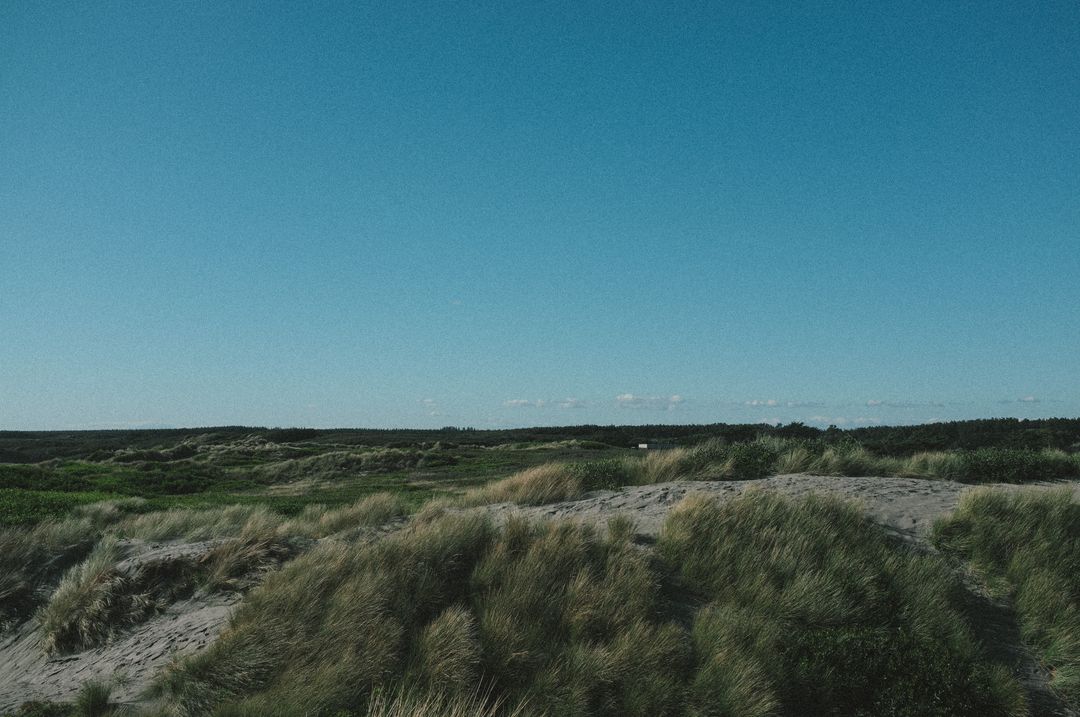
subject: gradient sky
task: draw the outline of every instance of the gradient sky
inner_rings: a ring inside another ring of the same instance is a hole
[[[907,423],[972,416],[1080,416],[1080,2],[579,2],[559,3],[440,3],[11,2],[0,5],[0,429],[79,428],[152,425],[493,426],[582,423],[801,421],[817,424]]]

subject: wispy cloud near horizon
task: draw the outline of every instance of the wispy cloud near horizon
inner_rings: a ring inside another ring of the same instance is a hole
[[[673,410],[684,403],[685,399],[679,394],[668,396],[640,396],[628,392],[615,396],[615,403],[621,408],[629,408],[649,410]]]

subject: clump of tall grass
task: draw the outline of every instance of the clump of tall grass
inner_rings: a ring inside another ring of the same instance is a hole
[[[1012,592],[1023,636],[1038,652],[1040,657],[1051,669],[1051,685],[1075,706],[1080,706],[1080,502],[1068,491],[1005,491],[983,488],[964,494],[955,513],[935,523],[934,538],[939,547],[968,559],[992,585],[1003,585]]]
[[[83,558],[91,549],[103,526],[115,517],[110,506],[97,510],[89,505],[65,519],[40,523],[31,528],[0,528],[0,630],[30,614],[43,597],[41,588],[72,564]]]
[[[501,480],[471,489],[462,498],[462,503],[469,505],[477,505],[491,503],[512,502],[524,505],[544,504],[577,498],[585,492],[581,479],[565,463],[549,463],[527,469]]]
[[[60,652],[89,646],[105,640],[120,622],[124,622],[151,607],[144,602],[121,600],[121,596],[128,593],[127,578],[117,572],[116,565],[123,556],[122,545],[113,537],[109,536],[99,542],[88,558],[67,572],[48,602],[38,613],[37,618],[44,636],[43,646],[46,652]]]
[[[407,515],[408,505],[400,495],[391,493],[378,493],[364,497],[352,504],[331,510],[322,505],[309,505],[295,519],[284,522],[276,531],[282,535],[296,535],[314,538],[320,538],[354,528],[378,526]]]
[[[109,684],[95,680],[87,681],[80,689],[73,704],[73,712],[75,717],[103,717],[113,712],[113,706],[111,702],[112,689]]]
[[[221,541],[205,552],[145,560],[124,560],[128,551],[125,543],[111,533],[103,536],[86,559],[66,572],[46,603],[39,609],[36,617],[43,633],[43,647],[46,652],[66,652],[90,647],[104,642],[120,630],[143,621],[169,604],[200,589],[207,591],[236,591],[248,588],[297,552],[296,539],[288,539],[257,524],[234,538]]]
[[[365,713],[366,717],[523,717],[527,714],[526,705],[520,705],[508,711],[498,700],[488,700],[477,694],[466,696],[455,696],[437,692],[414,694],[399,690],[396,694],[381,690],[373,697]]]
[[[690,704],[705,713],[764,715],[776,713],[823,714],[1022,714],[1024,700],[1015,682],[984,662],[957,606],[950,602],[958,587],[955,579],[940,559],[899,550],[854,507],[832,499],[812,497],[796,502],[765,491],[751,491],[727,503],[692,494],[675,508],[665,524],[657,547],[669,563],[676,567],[684,587],[707,604],[694,618],[693,637],[701,668],[691,685]]]

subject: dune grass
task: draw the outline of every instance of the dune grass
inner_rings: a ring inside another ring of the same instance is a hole
[[[1023,715],[1023,698],[1013,680],[983,658],[952,601],[957,585],[942,561],[895,546],[851,506],[821,499],[794,501],[753,491],[724,505],[693,496],[675,508],[654,551],[634,544],[628,520],[616,520],[605,534],[575,523],[531,524],[515,517],[498,529],[478,513],[428,513],[400,532],[373,542],[326,541],[270,576],[244,600],[226,632],[207,651],[174,664],[157,685],[161,702],[177,714],[266,715],[296,714],[763,715]]]
[[[1023,714],[1025,700],[1013,680],[983,659],[953,599],[959,588],[955,578],[939,559],[898,549],[852,505],[814,496],[796,502],[772,493],[753,491],[725,504],[693,494],[672,510],[657,545],[665,560],[677,569],[681,586],[706,604],[693,619],[694,650],[703,665],[692,684],[688,702],[701,714],[765,715],[769,714],[928,715]]]
[[[63,545],[78,537],[87,550],[94,546],[88,557],[69,568],[36,615],[44,636],[43,648],[48,652],[68,652],[101,644],[118,631],[146,619],[179,598],[200,589],[207,591],[245,590],[301,549],[298,540],[346,534],[383,524],[405,514],[406,506],[400,497],[390,494],[376,494],[339,509],[311,506],[295,518],[287,519],[259,506],[234,506],[201,510],[181,509],[131,515],[124,511],[124,504],[106,503],[83,509],[81,514],[60,523],[41,525],[25,537],[14,531],[0,532],[0,548],[6,549],[0,561],[15,568],[0,577],[0,605],[8,606],[15,618],[15,608],[21,599],[23,615],[29,611],[35,590],[34,560],[57,553]],[[201,555],[142,563],[122,570],[117,566],[125,556],[124,541],[160,541],[172,539],[191,541],[221,540]]]
[[[939,547],[970,560],[992,587],[1012,595],[1024,639],[1036,649],[1041,659],[1052,670],[1051,685],[1075,707],[1080,706],[1080,502],[1067,490],[1047,492],[1016,491],[1012,493],[982,489],[965,494],[954,514],[935,523],[934,538]]]
[[[906,458],[878,456],[852,442],[829,444],[819,441],[801,441],[763,436],[751,442],[730,444],[714,439],[695,446],[648,452],[643,455],[572,463],[551,463],[529,468],[504,479],[468,490],[457,502],[458,506],[510,502],[522,505],[536,505],[575,499],[591,491],[675,480],[750,480],[778,474],[801,473],[842,476],[890,476],[959,481],[969,483],[992,482],[1017,483],[1080,477],[1080,455],[1071,455],[1059,450],[984,449],[962,452],[922,452]]]

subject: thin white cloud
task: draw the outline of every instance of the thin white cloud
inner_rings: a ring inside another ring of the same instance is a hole
[[[585,401],[573,397],[569,397],[556,403],[559,408],[568,409],[578,409],[587,407]]]
[[[536,407],[536,402],[526,399],[510,399],[505,401],[504,402],[504,406],[513,408]]]
[[[928,407],[935,408],[944,408],[946,403],[938,401],[927,401],[923,402],[913,401],[891,401],[872,399],[865,402],[866,407],[880,407],[906,409],[915,408],[924,408]]]
[[[774,399],[769,399],[765,400],[748,400],[744,402],[744,405],[752,407],[776,407],[779,402]]]
[[[1039,403],[1040,401],[1039,399],[1031,395],[1029,395],[1018,399],[1018,402],[1025,403]]]
[[[616,396],[615,401],[619,407],[652,410],[673,410],[683,403],[685,399],[681,395],[675,394],[667,397],[661,396],[642,396],[629,393],[624,393]]]

